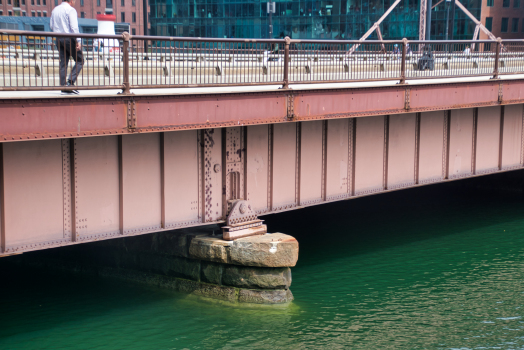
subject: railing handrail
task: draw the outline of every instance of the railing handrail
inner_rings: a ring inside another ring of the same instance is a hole
[[[129,34],[129,39],[138,40],[163,41],[182,41],[205,42],[226,42],[249,43],[281,43],[285,44],[286,38],[275,39],[253,38],[223,38],[201,37],[182,37],[160,36],[155,36],[133,35]],[[79,33],[77,34],[34,31],[14,30],[6,29],[0,29],[0,34],[25,35],[37,36],[56,37],[86,38],[123,39],[124,33],[116,35],[110,35]],[[291,44],[305,43],[318,44],[361,44],[365,43],[370,44],[399,44],[403,43],[403,39],[387,40],[346,40],[332,39],[328,40],[306,39],[293,39],[289,38]],[[486,40],[432,40],[428,41],[414,40],[406,40],[410,44],[454,44],[481,43],[496,43],[496,40],[484,39]],[[524,39],[502,39],[502,42],[520,42],[524,43]]]
[[[38,89],[38,84],[31,85],[31,76],[22,71],[20,76],[24,80],[29,76],[29,86],[10,83],[12,79],[19,79],[18,68],[28,68],[23,58],[34,54],[33,60],[41,59],[39,71],[49,66],[49,59],[53,60],[59,50],[53,45],[59,41],[55,38],[93,39],[93,44],[88,40],[84,54],[94,60],[99,58],[108,61],[108,66],[103,65],[103,70],[119,69],[118,78],[109,79],[109,86],[104,78],[103,84],[88,83],[79,88],[93,89],[110,86],[121,88],[128,95],[131,88],[170,86],[211,86],[269,84],[281,84],[284,89],[292,82],[316,83],[342,81],[397,80],[402,83],[415,77],[429,78],[459,76],[488,75],[486,71],[491,69],[489,75],[496,79],[501,74],[524,73],[524,59],[521,67],[513,62],[512,58],[524,57],[524,39],[509,40],[433,40],[429,41],[411,40],[335,40],[293,39],[289,38],[275,39],[204,38],[131,35],[127,32],[117,35],[104,35],[83,33],[75,34],[1,29],[0,34],[0,54],[4,54],[0,66],[4,83],[9,77],[9,85],[0,86],[0,90],[17,89]],[[209,79],[209,69],[216,70],[216,75],[221,76],[223,62],[235,62],[229,67],[242,67],[244,78],[235,80],[226,79],[220,80]],[[316,80],[306,81],[295,71],[289,70],[292,59],[296,69],[301,63],[309,75],[314,69],[319,69]],[[165,83],[155,77],[156,71],[144,74],[144,67],[164,70],[164,76],[170,76],[172,68],[178,73],[173,82]],[[351,65],[355,65],[357,74],[351,71],[350,78],[329,78],[326,69],[342,68],[348,73]],[[413,70],[426,70],[419,66],[424,57],[430,60],[432,67],[441,66],[438,74],[413,74]],[[394,67],[390,74],[377,75],[371,71],[358,71],[358,69],[369,69],[370,65],[363,61],[371,61],[380,66],[381,71],[386,72],[386,65]],[[463,58],[472,59],[478,69],[472,73],[456,65],[465,62]],[[15,61],[22,56],[22,65],[15,63],[15,74],[11,73],[10,63],[14,54]],[[191,76],[202,74],[198,84],[191,83],[184,75]],[[270,78],[260,79],[260,71],[253,72],[254,66],[261,67],[257,62],[262,62],[263,74]],[[99,43],[105,43],[104,51],[96,52],[95,39],[100,39]],[[49,78],[45,89],[74,89],[63,86],[49,85]],[[516,67],[521,70],[507,70],[505,61]],[[142,69],[141,80],[130,73],[140,74],[138,69]],[[429,46],[432,57],[423,55]],[[23,36],[42,39],[33,41]],[[109,44],[103,39],[117,40]],[[449,75],[452,69],[459,75]],[[210,43],[219,45],[201,45],[201,43]],[[40,57],[46,57],[47,63]],[[137,59],[144,59],[140,64]]]

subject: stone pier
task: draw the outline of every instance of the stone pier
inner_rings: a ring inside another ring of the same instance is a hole
[[[162,232],[139,236],[114,239],[99,242],[30,253],[11,258],[23,263],[28,263],[48,269],[63,269],[128,280],[201,296],[242,303],[266,303],[273,304],[290,302],[294,298],[289,288],[291,284],[291,267],[295,266],[298,258],[298,243],[296,239],[288,235],[280,233],[257,235],[229,241],[223,241],[220,229],[211,227],[188,230]]]

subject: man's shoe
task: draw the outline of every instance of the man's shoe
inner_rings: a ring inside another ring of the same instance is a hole
[[[72,86],[74,85],[71,80],[68,79],[67,82],[67,86]],[[71,93],[74,94],[78,95],[79,93],[79,91],[77,90],[70,90]]]
[[[79,93],[79,91],[77,90],[62,90],[61,93],[63,95],[78,95]]]

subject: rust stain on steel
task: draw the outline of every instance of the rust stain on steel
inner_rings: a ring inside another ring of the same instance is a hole
[[[374,114],[377,110],[384,111],[384,110],[393,111],[404,112],[404,87],[392,87],[394,88],[354,89],[331,91],[313,91],[301,92],[296,98],[295,113],[297,120],[302,120],[315,119],[320,116],[335,116],[339,114],[346,116],[356,114]]]
[[[521,102],[524,98],[524,81],[513,81],[505,80],[503,85],[502,94],[503,99],[502,100],[503,103],[514,101],[518,101]]]
[[[137,98],[136,106],[138,118],[137,123],[137,128],[146,129],[152,127],[185,126],[189,128],[194,125],[204,126],[208,127],[223,123],[229,126],[240,125],[252,120],[277,120],[281,122],[285,121],[286,115],[286,95],[279,93],[274,94],[222,95],[171,97],[160,99],[148,99]]]
[[[318,120],[405,113],[407,106],[411,112],[417,112],[519,103],[524,102],[524,80],[505,81],[499,93],[500,80],[490,81],[447,84],[398,86],[348,89],[314,90],[295,92],[292,96],[293,104],[289,104],[289,91],[279,90],[270,92],[173,96],[125,96],[84,98],[71,100],[60,99],[0,100],[0,113],[3,117],[0,121],[0,142],[42,139],[81,137],[180,130],[205,129],[246,125],[289,123],[288,116],[292,106],[292,121]],[[407,89],[409,89],[409,106],[406,105]]]
[[[468,84],[465,86],[461,84],[431,85],[423,86],[415,86],[411,87],[410,102],[410,108],[417,111],[426,110],[449,109],[498,104],[499,99],[498,94],[499,86],[498,82],[482,82],[484,83]]]
[[[82,136],[92,136],[125,132],[127,128],[127,103],[119,99],[110,100],[106,99],[94,100],[82,99],[81,101],[49,100],[26,100],[0,103],[0,114],[2,118],[0,125],[0,141],[8,141],[34,139],[63,138]]]

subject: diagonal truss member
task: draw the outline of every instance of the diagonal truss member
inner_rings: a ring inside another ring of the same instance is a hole
[[[476,24],[474,35],[472,40],[476,42],[480,29],[492,40],[496,41],[497,39],[486,27],[461,4],[459,0],[455,0],[455,4]],[[380,29],[380,25],[384,20],[402,0],[396,0],[390,7],[370,29],[358,40],[361,41],[365,41],[375,30],[377,33],[378,40],[383,40],[383,38]],[[426,35],[426,12],[427,0],[421,0],[419,31],[419,40],[425,40]],[[355,52],[362,43],[359,43],[352,46],[347,53],[349,55]],[[438,3],[432,6],[431,10],[444,1],[445,0],[440,0]],[[385,54],[386,50],[382,43],[382,50]],[[472,50],[476,47],[474,42],[472,45]],[[502,50],[505,50],[504,46]]]
[[[383,21],[393,10],[401,1],[402,0],[396,0],[390,7],[381,17],[378,21],[374,23],[372,27],[359,39],[359,41],[363,41],[367,39],[374,31],[377,31],[377,35],[380,41],[381,39],[382,41],[382,37],[379,26]],[[355,52],[358,48],[361,44],[361,43],[352,46],[348,52],[348,56],[349,55]],[[382,45],[382,49],[385,53],[385,48],[383,44]]]

